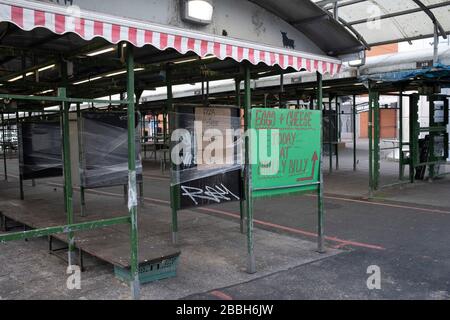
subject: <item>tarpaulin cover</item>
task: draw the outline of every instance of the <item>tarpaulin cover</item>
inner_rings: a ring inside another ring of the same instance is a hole
[[[427,79],[438,79],[445,78],[450,79],[450,66],[441,64],[437,64],[430,68],[419,69],[413,70],[408,70],[384,73],[369,75],[360,76],[360,80],[365,81],[370,80],[374,81],[393,82],[406,81],[414,78],[419,77]],[[443,81],[443,86],[450,86]]]
[[[83,112],[81,126],[81,146],[82,150],[81,175],[81,183],[84,188],[96,188],[123,185],[127,185],[129,177],[128,166],[128,118],[126,112]],[[141,151],[139,139],[139,117],[136,115],[136,173],[139,181],[142,181],[142,170]]]
[[[60,122],[25,122],[20,124],[19,129],[19,134],[20,152],[19,159],[21,176],[25,180],[63,176],[62,146],[62,136]]]
[[[171,160],[174,165],[172,172],[171,183],[179,189],[180,195],[180,202],[176,207],[185,208],[232,201],[238,201],[242,196],[241,176],[242,160],[241,118],[239,116],[239,109],[234,108],[198,107],[183,107],[178,109],[178,113],[170,114],[175,120],[177,129],[172,136]]]

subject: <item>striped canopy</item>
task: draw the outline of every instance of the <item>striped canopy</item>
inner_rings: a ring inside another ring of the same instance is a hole
[[[0,0],[0,22],[10,22],[27,31],[40,27],[45,28],[57,34],[76,33],[83,39],[88,41],[96,37],[100,37],[113,44],[123,41],[127,41],[137,47],[151,45],[160,50],[171,48],[176,50],[182,54],[193,52],[202,57],[213,55],[222,60],[230,58],[238,62],[246,60],[255,65],[261,63],[271,66],[279,65],[282,69],[293,68],[298,71],[304,70],[312,72],[328,73],[332,75],[339,73],[342,61],[330,57],[289,50],[241,40],[207,34],[179,28],[134,20],[83,10],[73,10],[73,7],[65,7],[44,3],[20,0]]]

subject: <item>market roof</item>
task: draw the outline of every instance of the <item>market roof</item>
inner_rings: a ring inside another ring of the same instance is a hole
[[[335,12],[336,6],[340,23],[351,31],[370,47],[373,46],[414,40],[433,37],[436,23],[438,33],[445,38],[447,34],[450,34],[450,1],[442,0],[329,0],[311,0],[329,12]]]
[[[330,55],[337,55],[355,52],[364,48],[361,42],[341,24],[334,19],[331,15],[309,0],[249,0],[277,15],[284,20],[287,21],[303,33],[309,38],[325,52]]]
[[[389,54],[367,58],[366,64],[361,68],[345,67],[338,77],[324,76],[324,92],[325,96],[339,93],[343,95],[364,94],[368,92],[363,82],[369,80],[386,82],[380,90],[386,92],[398,90],[398,82],[402,82],[405,88],[417,88],[422,81],[437,81],[441,87],[450,87],[450,47],[441,47],[438,52],[439,64],[433,67],[433,50],[429,49],[407,52]],[[299,97],[304,93],[312,93],[315,89],[316,75],[311,73],[292,73],[284,76],[284,94],[286,99]],[[254,90],[253,95],[255,100],[259,97],[266,95],[277,97],[279,93],[280,81],[279,76],[273,76],[253,80],[252,86]],[[224,103],[235,91],[235,84],[231,81],[213,84],[210,88],[210,99],[217,103]],[[202,99],[197,87],[188,86],[180,88],[176,88],[173,93],[177,103]],[[148,109],[156,109],[166,97],[166,92],[155,93],[142,97],[142,102]]]
[[[138,47],[142,47],[148,44],[159,50],[173,49],[182,54],[193,52],[202,57],[213,55],[221,60],[231,58],[239,63],[246,59],[255,65],[263,63],[269,66],[277,65],[284,69],[292,68],[298,71],[303,70],[334,74],[339,72],[341,61],[333,57],[271,46],[224,36],[219,36],[171,26],[124,18],[82,9],[74,16],[63,7],[50,3],[25,0],[0,0],[0,22],[9,22],[26,31],[44,28],[58,35],[75,34],[88,41],[96,38],[102,38],[113,45],[125,40]],[[321,11],[309,1],[301,1],[306,8],[312,5],[317,10]],[[338,34],[348,34],[341,30]]]

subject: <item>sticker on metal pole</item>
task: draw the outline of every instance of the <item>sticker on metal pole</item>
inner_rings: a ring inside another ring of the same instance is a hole
[[[252,109],[251,131],[251,140],[252,187],[254,198],[269,197],[286,194],[316,191],[320,177],[320,170],[322,119],[321,111],[309,110],[265,109]]]

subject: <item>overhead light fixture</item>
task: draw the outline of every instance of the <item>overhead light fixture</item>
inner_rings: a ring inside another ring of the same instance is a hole
[[[104,76],[107,77],[112,77],[123,74],[127,73],[127,70],[121,70],[119,71],[113,72],[106,75]],[[143,71],[146,69],[144,68],[135,68],[134,71],[137,72]]]
[[[182,4],[182,19],[189,22],[206,25],[212,23],[213,12],[214,8],[210,0],[181,0]]]
[[[198,61],[201,60],[207,60],[216,58],[216,56],[214,55],[209,55],[203,58],[195,57],[183,59],[176,61],[172,62],[175,64],[181,64],[185,63]]]
[[[55,67],[55,64],[51,64],[53,65],[50,65],[43,67],[39,69],[38,68],[38,72],[42,72],[53,68]]]
[[[80,81],[73,83],[73,85],[77,85],[86,83],[90,82],[95,81],[102,78],[103,77],[99,76],[97,77],[96,77]]]
[[[58,111],[60,110],[60,106],[56,105],[58,106],[52,106],[44,108],[44,111]]]
[[[360,67],[364,65],[365,65],[366,61],[366,51],[364,50],[357,53],[356,59],[353,59],[348,61],[348,65],[351,67]]]
[[[45,94],[50,93],[55,91],[52,89],[48,89],[50,90],[46,90],[38,93],[36,94]]]
[[[8,80],[8,82],[14,82],[18,80],[23,79],[23,75],[19,75],[21,76],[18,76],[14,78]]]
[[[100,55],[114,51],[116,49],[113,47],[109,47],[107,48],[91,52],[86,54],[87,56],[92,57]]]
[[[105,77],[113,77],[119,75],[124,74],[128,71],[125,70],[121,70],[123,71],[119,71],[111,73],[106,75]]]

